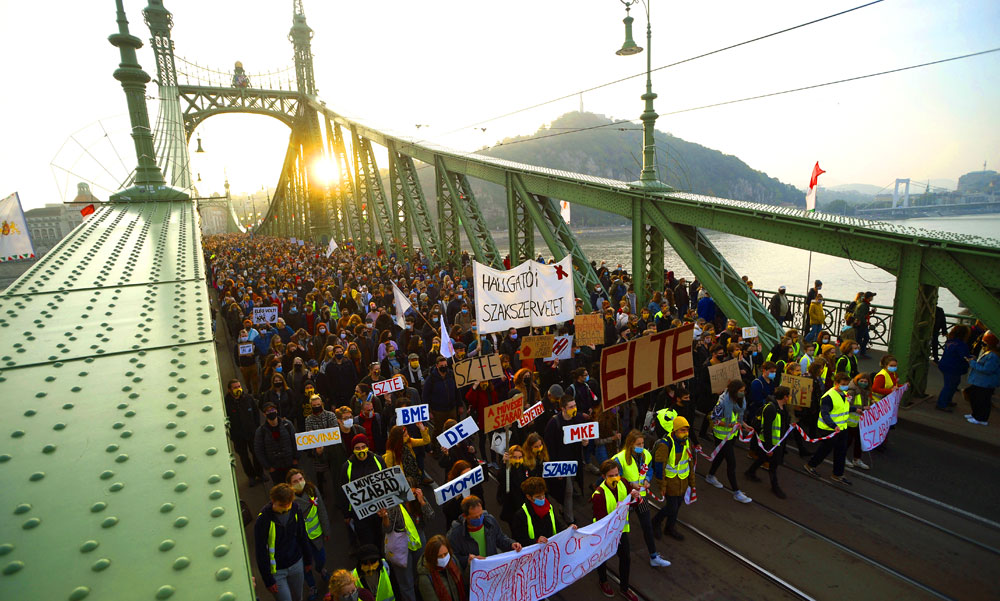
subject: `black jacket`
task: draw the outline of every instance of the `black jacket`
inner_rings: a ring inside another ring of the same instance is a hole
[[[224,402],[227,418],[229,422],[229,434],[231,439],[235,441],[252,441],[261,421],[258,402],[253,396],[245,392],[237,400],[231,393],[227,393],[224,398]]]
[[[463,571],[467,573],[469,566],[469,555],[480,555],[478,544],[467,531],[465,515],[460,515],[452,524],[447,536],[449,542],[454,552],[454,557],[458,562]],[[510,551],[515,541],[506,535],[502,530],[499,523],[492,515],[484,511],[483,516],[484,520],[486,556],[491,556],[503,552]]]
[[[345,358],[341,363],[332,362],[328,365],[326,370],[327,388],[330,392],[332,399],[335,403],[341,404],[347,401],[353,394],[359,380],[358,376],[353,363]]]
[[[449,369],[443,377],[435,366],[430,371],[424,382],[422,397],[423,402],[429,404],[429,408],[434,411],[449,411],[458,408],[458,394],[453,372]]]
[[[276,428],[279,432],[278,440],[274,439],[270,425],[266,422],[257,429],[254,439],[254,451],[259,461],[265,469],[291,467],[294,460],[298,459],[298,453],[295,443],[295,430],[293,424],[288,419],[279,417],[278,424]]]
[[[305,528],[305,520],[294,504],[290,510],[289,520],[286,525],[282,525],[270,502],[261,509],[254,525],[254,544],[257,567],[266,587],[273,586],[276,581],[270,570],[270,555],[268,549],[268,536],[271,523],[274,523],[275,535],[274,555],[277,569],[286,569],[302,559],[304,566],[312,565],[312,555]]]
[[[517,508],[513,515],[511,526],[511,534],[513,539],[524,547],[536,543],[538,538],[542,536],[550,538],[565,528],[565,524],[561,521],[550,503],[550,511],[555,522],[555,527],[553,531],[553,521],[549,514],[539,517],[534,510],[529,502]],[[534,538],[528,537],[528,521],[529,517],[533,525]],[[524,510],[527,509],[527,516]]]

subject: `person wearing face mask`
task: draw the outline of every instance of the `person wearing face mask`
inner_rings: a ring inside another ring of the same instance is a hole
[[[330,526],[327,513],[326,506],[320,493],[314,484],[306,480],[305,474],[301,470],[293,469],[288,471],[287,483],[296,493],[295,501],[296,508],[305,523],[306,535],[310,542],[313,562],[313,570],[305,573],[305,581],[310,590],[310,598],[317,598],[316,576],[323,580],[326,576],[324,568],[326,559],[326,555],[324,543],[330,539]]]
[[[756,459],[744,474],[749,480],[757,483],[760,479],[756,476],[756,471],[767,461],[770,482],[772,491],[779,499],[786,499],[786,495],[779,486],[777,476],[778,469],[783,461],[786,440],[781,440],[791,425],[791,420],[786,405],[790,397],[790,389],[785,386],[779,386],[775,391],[773,396],[763,408],[760,419],[761,423],[757,437],[766,449],[771,449],[771,453],[766,453],[758,447],[758,454]]]
[[[887,354],[882,357],[880,363],[881,369],[877,374],[872,381],[872,397],[876,401],[880,400],[895,390],[899,385],[897,373],[898,362],[894,356]]]
[[[852,457],[845,459],[845,466],[866,470],[871,468],[862,461],[862,452],[859,427],[861,415],[872,404],[871,381],[870,373],[858,373],[852,380],[847,393],[852,396],[852,411],[848,416],[848,447],[852,448]]]
[[[655,567],[667,567],[672,564],[658,553],[655,546],[655,536],[653,532],[649,505],[646,498],[651,484],[653,473],[650,469],[652,465],[652,455],[645,447],[645,435],[638,430],[631,430],[626,436],[621,450],[611,460],[617,463],[622,481],[629,491],[638,491],[640,497],[633,504],[631,509],[639,519],[644,538],[650,558],[650,566]]]
[[[374,397],[371,399],[366,398],[360,405],[360,410],[357,418],[356,423],[363,428],[365,433],[373,444],[375,452],[384,453],[386,448],[386,428],[384,423],[382,414],[375,411],[374,402]]]
[[[860,347],[857,342],[849,340],[845,340],[840,347],[841,356],[835,360],[835,371],[847,373],[852,379],[859,374],[858,357],[860,354]]]
[[[762,372],[761,376],[755,379],[750,383],[749,392],[750,397],[747,403],[747,410],[752,414],[757,414],[763,408],[769,397],[773,396],[776,385],[773,383],[776,381],[778,368],[773,362],[767,361],[762,365]]]
[[[521,551],[521,544],[508,537],[503,531],[498,521],[484,509],[481,498],[473,494],[461,501],[461,514],[452,524],[447,536],[451,547],[454,551],[455,558],[461,567],[464,574],[468,574],[471,558],[483,558],[512,550]]]
[[[404,369],[403,364],[398,355],[398,349],[393,341],[389,341],[387,345],[386,357],[381,361],[380,368],[380,375],[382,379],[388,379],[397,374],[402,373]]]
[[[810,342],[804,345],[804,351],[802,356],[799,360],[799,364],[803,372],[806,372],[817,356],[816,349],[816,342]]]
[[[251,395],[244,392],[239,379],[232,379],[229,383],[227,393],[224,398],[224,404],[229,425],[229,436],[232,441],[234,449],[239,457],[243,470],[249,479],[249,486],[254,486],[259,482],[263,481],[263,470],[253,450],[254,435],[260,426],[260,411],[257,400]]]
[[[676,528],[677,517],[687,489],[695,487],[695,472],[692,446],[689,439],[690,427],[687,418],[677,415],[670,425],[670,432],[656,442],[653,451],[653,487],[664,500],[664,504],[654,517],[652,523],[654,535],[658,538],[664,533],[679,541],[685,540],[683,536]]]
[[[357,549],[357,566],[352,573],[357,588],[366,590],[374,595],[376,601],[392,601],[395,597],[389,573],[389,564],[381,555],[377,547],[373,545],[363,545]]]
[[[406,368],[403,372],[409,382],[413,383],[414,385],[422,388],[425,378],[419,354],[415,352],[410,352],[407,358],[407,364]]]
[[[500,345],[500,353],[507,357],[511,366],[518,365],[519,361],[518,352],[520,348],[520,342],[518,333],[516,328],[509,328],[506,336]]]
[[[483,380],[468,388],[465,398],[472,414],[475,418],[480,432],[478,436],[480,453],[483,458],[487,458],[486,437],[484,426],[485,408],[500,401],[497,392],[491,380]],[[493,460],[489,462],[491,467],[496,469],[496,454],[490,451]]]
[[[463,301],[458,311],[455,315],[454,324],[460,326],[462,334],[464,334],[471,331],[472,327],[472,314],[468,303]]]
[[[844,475],[848,438],[846,430],[849,415],[852,410],[852,400],[849,396],[850,378],[844,373],[837,373],[834,377],[834,386],[824,393],[820,400],[820,409],[817,427],[820,433],[825,436],[833,433],[832,437],[822,441],[819,447],[809,462],[804,465],[805,471],[814,477],[820,477],[816,469],[832,450],[834,455],[832,480],[842,484],[852,484]]]
[[[457,419],[460,401],[454,375],[449,368],[447,357],[438,356],[435,367],[428,375],[423,384],[422,400],[429,405],[433,426],[433,431],[439,433],[444,431],[443,424],[449,419]],[[435,444],[435,449],[439,446]]]
[[[434,517],[432,505],[425,500],[423,492],[419,487],[412,487],[414,499],[378,512],[386,539],[385,548],[385,555],[396,584],[397,597],[405,601],[416,601],[415,581],[416,577],[416,568],[422,558],[424,543],[427,539],[426,530],[428,525]],[[401,538],[407,542],[405,552],[397,542]]]
[[[614,459],[608,459],[601,464],[600,469],[602,481],[593,492],[591,502],[594,522],[605,517],[614,511],[619,503],[631,495],[630,501],[635,502],[639,500],[639,491],[635,489],[630,492],[622,481],[619,464]],[[638,597],[629,588],[630,567],[631,563],[629,534],[630,528],[628,521],[626,521],[619,542],[617,553],[619,564],[618,580],[621,594],[629,601],[638,601]],[[607,561],[596,568],[601,590],[606,597],[613,598],[614,594],[607,576]]]
[[[269,474],[275,484],[283,483],[288,470],[298,465],[298,451],[295,444],[295,430],[293,425],[288,419],[280,417],[276,406],[272,403],[268,402],[261,407],[265,417],[265,422],[256,430],[254,438],[254,449],[258,460],[262,466]]]
[[[569,387],[568,393],[574,397],[578,410],[585,415],[590,415],[594,407],[601,403],[592,386],[588,368],[580,367],[570,373],[573,380]]]
[[[548,421],[544,429],[544,439],[547,448],[552,450],[550,456],[552,461],[576,461],[578,466],[576,477],[563,477],[552,479],[553,497],[561,501],[563,516],[566,522],[571,523],[575,521],[575,514],[573,502],[574,494],[573,480],[575,479],[582,495],[583,487],[583,448],[590,444],[590,440],[569,444],[563,444],[563,427],[572,425],[586,423],[584,419],[577,414],[577,403],[573,396],[564,395],[557,405],[558,411]]]
[[[418,586],[422,601],[468,601],[468,586],[463,580],[461,569],[452,550],[451,545],[446,537],[441,535],[435,535],[428,540],[416,569]]]
[[[329,591],[323,601],[375,601],[375,597],[371,592],[356,585],[354,576],[346,570],[340,569],[333,572],[329,581]]]
[[[530,471],[525,464],[525,451],[520,445],[511,445],[502,456],[505,466],[498,483],[497,499],[501,504],[500,518],[508,525],[512,524],[515,511],[527,501],[519,485],[531,476]]]
[[[724,485],[714,476],[724,460],[726,464],[727,476],[731,487],[734,492],[733,499],[742,503],[749,503],[753,500],[740,490],[736,479],[734,447],[740,425],[743,423],[746,409],[745,396],[745,386],[741,380],[732,380],[727,386],[726,390],[721,394],[711,415],[714,434],[720,447],[717,451],[710,468],[708,475],[705,479],[707,483],[721,489]]]
[[[531,477],[521,483],[521,488],[526,500],[514,515],[511,531],[512,538],[524,547],[534,544],[546,544],[549,538],[566,528],[566,524],[558,519],[546,495],[546,484],[543,478]]]
[[[339,425],[336,414],[325,409],[324,404],[320,396],[314,394],[309,397],[310,414],[304,418],[305,431],[320,430],[334,428]],[[317,488],[322,491],[327,480],[328,474],[335,474],[340,465],[333,463],[334,455],[330,446],[322,446],[306,451],[312,461],[316,474]]]
[[[295,492],[287,483],[280,483],[270,489],[270,501],[260,511],[255,522],[253,535],[257,567],[265,586],[274,596],[277,601],[300,601],[303,588],[304,573],[311,570],[313,561],[312,550],[306,531],[304,518],[295,507]]]
[[[341,482],[346,483],[364,477],[386,468],[385,461],[369,449],[369,440],[365,434],[357,434],[351,439],[350,448],[352,453],[343,466],[341,473]],[[342,495],[340,499],[341,507],[346,516],[349,511],[354,531],[360,544],[367,544],[380,545],[382,541],[381,530],[381,520],[376,513],[363,519],[358,518],[351,507],[346,495]]]
[[[334,348],[334,360],[327,367],[325,376],[327,388],[330,392],[332,405],[347,405],[359,380],[358,374],[353,363],[346,358],[343,345],[337,344]]]
[[[421,421],[415,425],[421,434],[421,438],[417,440],[411,439],[407,427],[398,425],[392,427],[389,432],[384,459],[387,467],[398,465],[402,468],[404,475],[412,486],[419,486],[422,482],[424,476],[423,471],[418,464],[414,448],[430,444],[430,433]]]
[[[234,357],[241,374],[241,379],[245,382],[247,382],[252,394],[257,394],[259,387],[259,373],[256,355],[254,353],[254,346],[250,340],[245,329],[240,331],[237,343],[233,347]]]

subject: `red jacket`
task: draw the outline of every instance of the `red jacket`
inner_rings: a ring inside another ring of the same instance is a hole
[[[470,407],[474,410],[480,430],[484,429],[484,422],[485,408],[490,405],[498,403],[498,397],[496,389],[491,386],[488,390],[481,390],[478,386],[473,386],[466,393],[465,398],[469,403]]]

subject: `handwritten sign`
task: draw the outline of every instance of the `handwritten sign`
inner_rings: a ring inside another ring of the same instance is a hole
[[[442,448],[449,449],[480,430],[474,418],[470,416],[460,422],[436,437]]]
[[[863,413],[859,421],[861,446],[863,451],[868,451],[877,447],[884,442],[890,428],[894,424],[902,396],[908,387],[907,383],[872,405]]]
[[[604,323],[600,314],[589,314],[587,315],[577,315],[574,320],[575,334],[576,343],[581,346],[592,345],[604,345]]]
[[[500,378],[504,376],[499,353],[485,356],[471,358],[455,362],[454,371],[456,386],[460,388],[467,385]]]
[[[730,381],[741,379],[738,361],[733,359],[714,365],[709,365],[708,370],[712,393],[720,393],[725,390]]]
[[[502,402],[487,406],[485,411],[484,424],[484,430],[488,432],[505,427],[515,422],[521,416],[523,400],[521,394]]]
[[[397,374],[396,376],[387,380],[376,382],[372,385],[372,394],[378,396],[403,390],[405,386],[405,382],[402,376]]]
[[[341,430],[338,426],[330,429],[313,430],[296,433],[295,437],[296,449],[303,450],[342,443],[341,436]]]
[[[239,343],[238,349],[239,355],[244,356],[253,355],[253,343]]]
[[[567,256],[557,263],[545,265],[529,259],[511,270],[503,271],[473,261],[473,275],[477,322],[480,333],[502,332],[512,327],[542,327],[572,320],[575,314],[573,264],[571,256]]]
[[[427,404],[396,408],[396,425],[408,425],[415,424],[419,422],[423,422],[430,421],[429,408]]]
[[[538,402],[527,410],[520,416],[517,418],[518,427],[523,428],[530,424],[533,421],[544,413],[544,408],[542,402]]]
[[[563,426],[564,440],[564,444],[576,443],[585,440],[595,439],[598,438],[599,430],[598,422],[588,422],[580,424],[574,424]]]
[[[742,337],[745,339],[752,339],[758,337],[758,327],[755,326],[751,327],[746,327],[742,328]]]
[[[350,481],[341,486],[358,519],[362,519],[375,514],[382,509],[387,509],[415,498],[400,466],[395,466]]]
[[[521,360],[545,358],[551,357],[554,343],[554,335],[539,335],[537,336],[526,336],[523,340],[519,351]]]
[[[481,465],[459,476],[434,490],[434,494],[438,505],[442,505],[449,500],[459,495],[468,496],[472,488],[484,482],[484,472]]]
[[[578,467],[577,461],[559,461],[557,462],[543,462],[543,478],[569,477],[576,476]]]
[[[781,385],[789,387],[790,391],[789,405],[797,407],[810,407],[812,402],[812,394],[814,382],[812,378],[804,376],[799,376],[787,374],[782,374]]]
[[[637,338],[625,343],[604,348],[601,355],[600,365],[602,402],[605,410],[652,391],[693,376],[692,344],[694,324],[687,324],[680,327]]]
[[[257,325],[268,324],[276,324],[278,317],[278,307],[253,307],[253,323]]]

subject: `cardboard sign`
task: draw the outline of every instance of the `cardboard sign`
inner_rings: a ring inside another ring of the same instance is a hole
[[[485,411],[484,422],[484,430],[488,432],[505,427],[515,422],[522,413],[522,395],[517,395],[511,399],[487,406]]]
[[[758,329],[755,325],[754,327],[746,327],[742,328],[742,338],[747,339],[758,338]]]
[[[397,375],[390,379],[377,382],[372,385],[372,393],[376,396],[387,394],[403,390],[406,385],[402,376],[397,374]]]
[[[634,339],[628,342],[603,349],[600,363],[602,407],[607,410],[646,393],[693,376],[692,344],[694,324],[687,324],[677,328]]]
[[[360,477],[344,484],[342,488],[350,504],[358,519],[362,519],[375,514],[382,509],[387,509],[413,499],[414,496],[400,466],[394,466],[366,476]]]
[[[238,346],[238,351],[239,355],[244,356],[253,355],[253,343],[240,343]]]
[[[725,390],[731,380],[740,380],[741,376],[739,368],[739,362],[733,358],[716,365],[710,365],[708,368],[712,393],[720,393]]]
[[[404,426],[418,423],[430,421],[429,408],[428,404],[396,408],[396,425],[400,425]]]
[[[485,356],[471,358],[455,362],[454,371],[456,386],[460,388],[470,384],[475,384],[482,381],[497,379],[504,376],[499,353]]]
[[[254,307],[252,319],[255,325],[268,324],[276,324],[278,317],[278,307]]]
[[[554,359],[565,360],[571,359],[573,355],[573,335],[561,335],[554,338],[552,353],[546,360],[550,360]]]
[[[594,345],[604,345],[604,323],[601,314],[589,314],[587,315],[577,315],[574,320],[576,342],[579,346]]]
[[[559,461],[557,462],[543,462],[543,478],[571,477],[576,476],[578,467],[577,461]]]
[[[479,429],[474,418],[470,416],[436,437],[442,448],[448,449],[452,447],[473,434],[479,431]]]
[[[564,444],[569,444],[598,438],[599,432],[598,421],[563,426],[563,440]]]
[[[544,413],[544,408],[542,402],[539,402],[534,405],[522,413],[520,417],[517,418],[518,427],[523,428],[527,426],[538,417]]]
[[[790,388],[790,395],[788,404],[795,407],[810,407],[812,402],[812,394],[814,382],[812,377],[783,374],[781,377],[781,384]]]
[[[296,449],[303,450],[342,443],[341,434],[341,428],[339,426],[328,429],[314,430],[295,433],[295,437]]]
[[[435,498],[439,506],[458,495],[469,496],[471,489],[476,486],[484,482],[484,472],[481,465],[475,468],[434,490]]]
[[[543,358],[547,358],[551,356],[554,343],[554,335],[540,335],[536,336],[525,336],[519,350],[519,355],[522,360]]]

